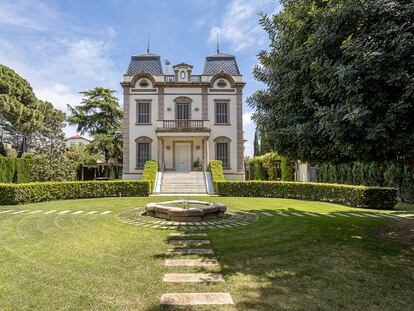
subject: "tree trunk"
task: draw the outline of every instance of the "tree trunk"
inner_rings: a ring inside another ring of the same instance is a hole
[[[21,158],[23,155],[25,151],[26,147],[26,136],[23,136],[22,138],[22,142],[21,142],[19,150],[17,156],[17,158]]]

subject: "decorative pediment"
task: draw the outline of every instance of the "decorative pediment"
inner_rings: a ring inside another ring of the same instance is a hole
[[[218,136],[220,137],[216,137],[214,140],[215,143],[230,143],[231,141],[231,139],[227,137],[223,136]]]
[[[188,104],[192,103],[192,99],[188,97],[184,96],[182,96],[175,98],[173,101],[176,103],[188,103]]]
[[[145,136],[141,136],[135,139],[136,144],[137,143],[152,143],[153,140],[149,137]]]

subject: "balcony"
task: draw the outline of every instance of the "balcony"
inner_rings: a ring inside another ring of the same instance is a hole
[[[210,122],[207,120],[157,120],[157,127],[156,131],[159,132],[210,132]]]
[[[190,77],[190,81],[182,81],[185,82],[201,82],[202,80],[202,76],[200,75],[191,75]],[[164,81],[167,82],[176,82],[176,76],[174,75],[164,75]]]

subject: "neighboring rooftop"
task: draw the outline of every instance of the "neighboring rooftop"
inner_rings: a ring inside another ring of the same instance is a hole
[[[155,75],[163,75],[163,72],[161,64],[160,56],[156,54],[150,53],[143,53],[145,54],[140,54],[132,56],[128,68],[126,75],[135,75],[143,72]]]
[[[218,53],[212,54],[206,57],[203,73],[205,75],[215,75],[221,72],[231,75],[241,75],[234,55]]]
[[[77,134],[75,135],[70,137],[64,140],[80,139],[83,139],[89,141],[91,140],[84,138],[84,137]]]

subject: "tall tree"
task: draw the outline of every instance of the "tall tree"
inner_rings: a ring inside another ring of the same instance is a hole
[[[73,107],[67,106],[72,115],[68,117],[68,124],[77,125],[77,131],[83,134],[88,132],[95,140],[91,147],[94,148],[103,154],[107,163],[120,159],[122,154],[122,141],[121,136],[122,118],[123,114],[119,104],[119,99],[113,95],[114,91],[106,88],[98,87],[92,90],[81,92],[84,96],[80,105]]]
[[[28,139],[36,137],[36,138],[43,137],[50,140],[52,131],[55,135],[61,135],[63,126],[64,114],[60,111],[54,108],[52,104],[38,100],[35,95],[29,83],[8,67],[0,65],[0,126],[19,139],[18,158],[27,150],[27,143]]]
[[[381,161],[414,155],[414,24],[414,3],[410,0],[282,0],[283,10],[272,17],[262,16],[261,24],[270,37],[270,49],[259,54],[260,65],[254,69],[254,78],[267,84],[267,89],[256,92],[249,100],[249,104],[256,109],[255,120],[259,126],[265,128],[274,149],[281,154],[304,160],[330,161],[367,160]]]
[[[254,140],[254,156],[259,156],[260,154],[260,148],[259,135],[258,128],[255,129]]]

